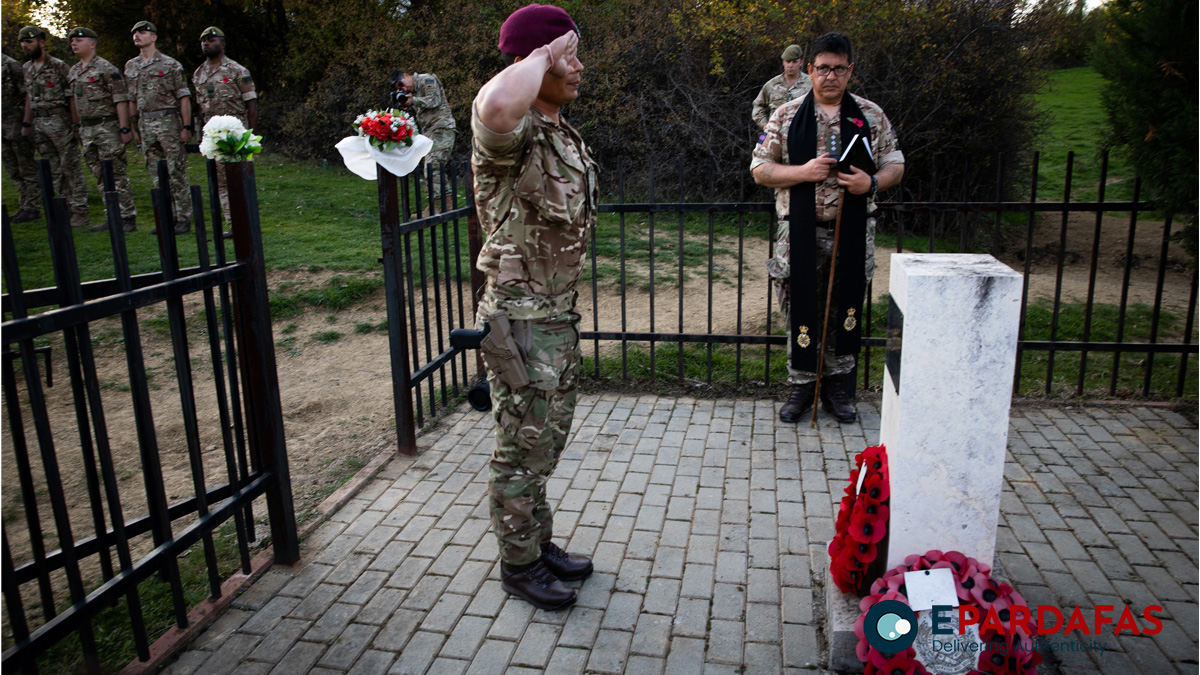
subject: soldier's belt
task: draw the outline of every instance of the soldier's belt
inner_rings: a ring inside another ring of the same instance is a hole
[[[91,118],[81,119],[81,127],[91,127],[102,124],[118,122],[118,118],[115,114],[110,116],[107,116]]]
[[[65,106],[56,107],[31,110],[34,118],[45,117],[50,117],[69,116],[69,108]]]
[[[170,115],[179,115],[179,110],[175,108],[170,108],[164,109],[146,112],[142,112],[138,115],[142,121]]]

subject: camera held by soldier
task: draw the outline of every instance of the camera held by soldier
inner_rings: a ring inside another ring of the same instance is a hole
[[[392,107],[401,108],[407,107],[411,101],[411,97],[404,85],[404,72],[398,70],[391,72],[390,79],[391,86],[390,97],[390,103]]]

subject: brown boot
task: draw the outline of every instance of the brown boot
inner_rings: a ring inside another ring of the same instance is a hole
[[[593,565],[590,559],[582,555],[570,554],[551,542],[546,542],[541,545],[542,554],[540,559],[551,572],[560,580],[565,582],[583,580],[593,573]]]
[[[814,383],[794,385],[788,399],[780,410],[780,421],[787,423],[796,423],[800,421],[804,413],[810,409],[815,399],[815,387]]]
[[[507,592],[523,599],[538,608],[549,611],[558,611],[573,605],[576,600],[576,591],[565,585],[547,568],[541,558],[527,565],[511,565],[501,562],[502,589]]]
[[[841,423],[852,423],[856,421],[856,410],[850,397],[845,390],[843,384],[843,377],[833,377],[822,380],[821,393],[823,408],[830,413]]]
[[[80,229],[90,227],[90,221],[87,212],[71,212],[70,217],[71,228]]]

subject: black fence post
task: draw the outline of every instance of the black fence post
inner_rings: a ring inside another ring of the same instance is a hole
[[[407,319],[400,271],[402,243],[400,228],[400,204],[397,186],[397,177],[382,167],[377,166],[377,176],[381,237],[386,294],[389,344],[393,375],[392,380],[398,450],[405,455],[413,455],[417,453],[413,406],[411,394],[411,377]]]
[[[244,390],[245,419],[252,453],[258,456],[261,468],[272,475],[266,495],[275,562],[289,565],[299,559],[298,540],[287,457],[266,280],[256,189],[252,165],[247,163],[230,163],[225,165],[235,253],[238,262],[247,266],[248,275],[234,284],[234,298],[238,344]]]

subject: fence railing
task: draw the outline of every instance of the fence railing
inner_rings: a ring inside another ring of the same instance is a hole
[[[976,164],[995,168],[997,192],[991,201],[935,187],[932,195],[893,190],[906,200],[879,202],[875,278],[869,286],[857,378],[865,388],[881,382],[886,316],[879,316],[888,277],[882,272],[888,252],[990,252],[1024,273],[1024,284],[1015,394],[1041,392],[1054,395],[1195,395],[1196,274],[1191,261],[1171,252],[1172,223],[1143,223],[1139,216],[1154,206],[1142,200],[1136,179],[1132,199],[1107,201],[1108,157],[1102,158],[1095,200],[1073,200],[1073,155],[1068,157],[1062,195],[1056,202],[1038,199],[1039,157],[1033,155],[1027,200],[1006,198],[1001,157]],[[589,373],[594,377],[645,380],[668,378],[686,384],[776,385],[786,376],[782,322],[763,264],[774,252],[776,221],[773,201],[746,201],[747,185],[744,178],[735,201],[716,201],[712,174],[682,163],[665,178],[651,163],[646,192],[636,201],[626,200],[624,173],[618,164],[614,202],[600,204],[600,223],[592,237],[589,267],[579,289]],[[465,355],[451,358],[442,339],[451,329],[474,326],[463,297],[473,297],[483,284],[472,263],[479,246],[469,186],[465,207],[454,201],[433,215],[410,219],[416,194],[427,200],[431,176],[403,178],[396,193],[394,177],[380,175],[381,212],[398,429],[418,427],[478,375]],[[463,219],[471,237],[469,246],[461,245]],[[672,185],[666,201],[661,187],[668,179]],[[708,201],[695,201],[695,194],[707,191]],[[437,178],[457,186],[456,175]],[[1128,376],[1135,368],[1140,371],[1136,384]],[[462,266],[472,272],[468,289]],[[415,448],[401,436],[401,448]],[[1057,227],[1046,217],[1060,215]]]
[[[178,558],[197,543],[203,548],[199,573],[211,598],[221,596],[223,577],[214,539],[218,526],[233,520],[236,567],[251,573],[250,544],[256,540],[252,504],[265,497],[275,562],[290,563],[299,557],[288,472],[253,173],[239,164],[226,165],[235,259],[225,259],[215,162],[209,161],[209,201],[217,244],[209,240],[201,187],[191,187],[198,265],[180,268],[170,189],[152,190],[161,272],[132,276],[110,161],[103,164],[104,201],[115,277],[82,284],[65,200],[54,197],[49,164],[42,159],[40,169],[48,242],[56,286],[25,291],[9,213],[3,212],[4,340],[8,352],[2,372],[10,451],[20,491],[19,505],[4,517],[2,589],[12,644],[3,653],[3,668],[35,673],[42,658],[48,670],[110,671],[115,664],[103,662],[98,640],[111,644],[128,630],[139,659],[147,661],[155,634],[148,615],[166,612],[176,627],[187,627],[189,608]],[[178,407],[153,394],[139,312],[165,308]],[[202,386],[188,337],[207,342],[217,423],[203,426],[197,413],[197,395]],[[62,341],[71,395],[47,394],[36,353],[57,348]],[[118,352],[124,352],[124,365],[97,353],[93,324],[119,318]],[[174,456],[187,456],[185,476],[167,492],[163,462]],[[133,425],[136,443],[113,444],[110,432],[114,425]],[[129,615],[118,630],[94,626],[99,616],[112,611]],[[69,636],[79,642],[65,653],[82,663],[65,663],[63,653],[47,654]],[[167,588],[162,600],[146,601],[147,581]],[[165,160],[158,165],[158,185],[170,185]],[[163,434],[178,425],[182,432]]]

